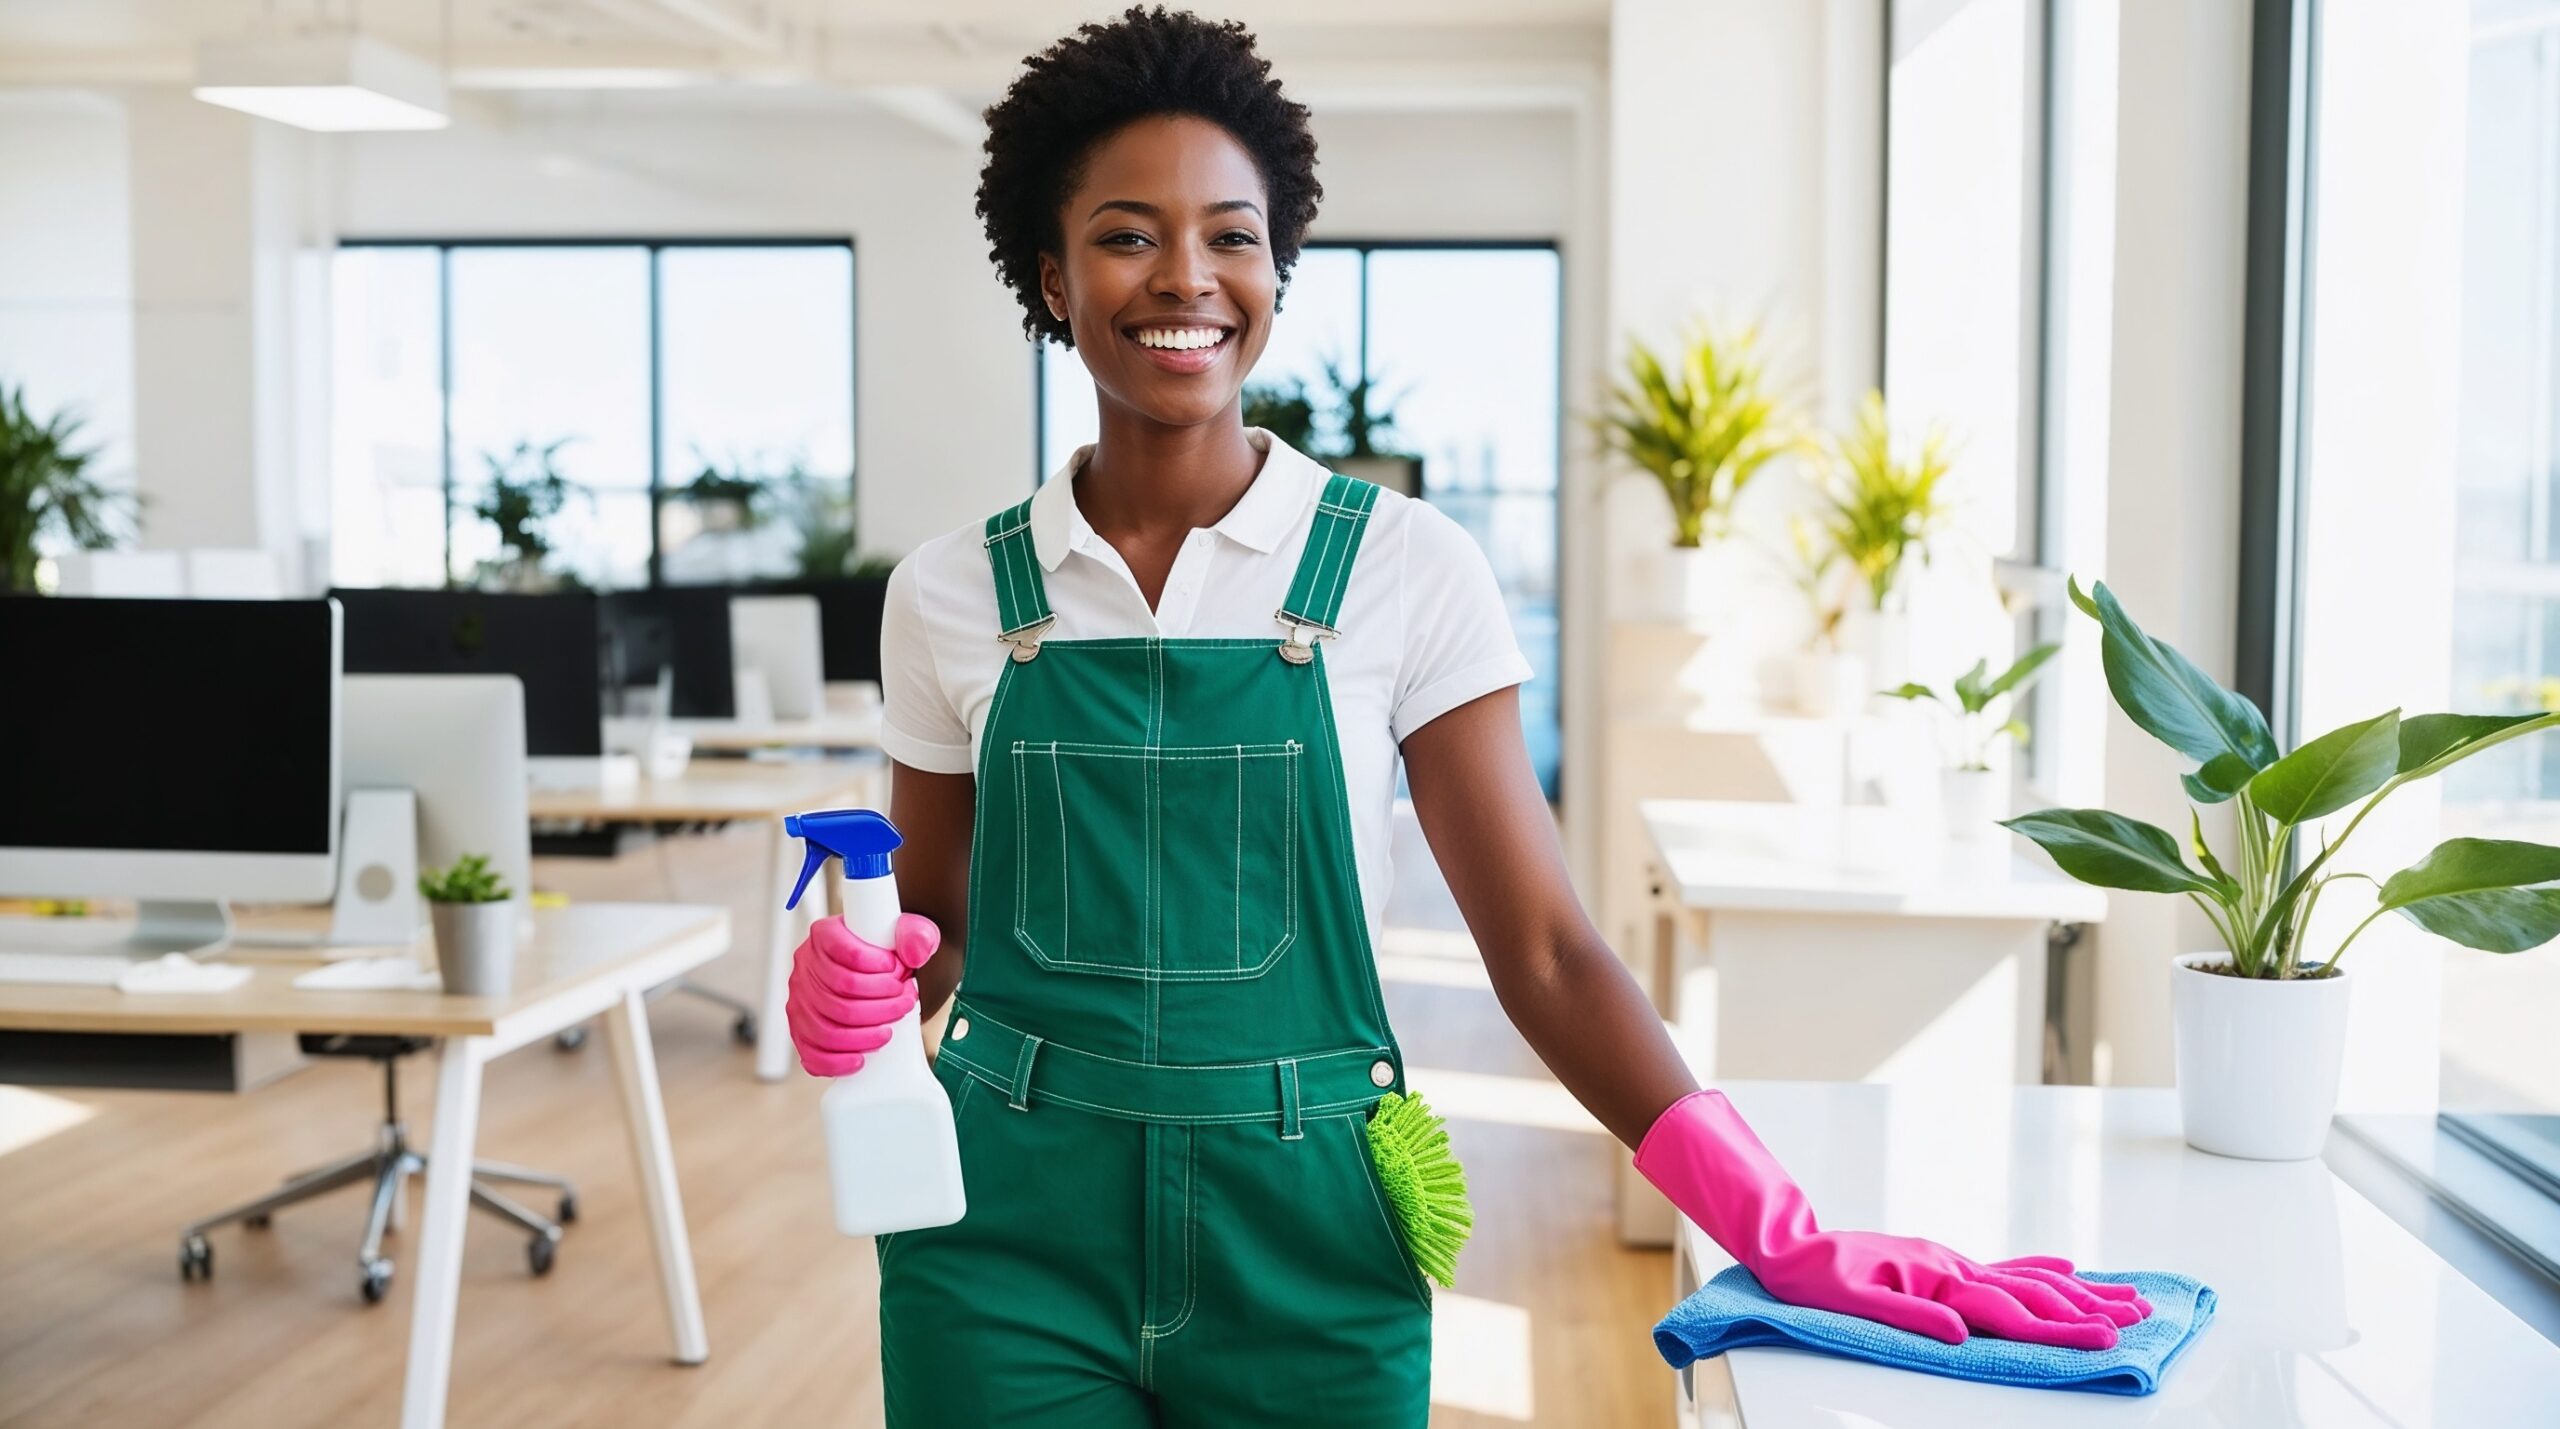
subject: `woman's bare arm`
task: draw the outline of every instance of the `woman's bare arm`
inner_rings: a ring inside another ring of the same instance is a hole
[[[931,917],[942,933],[941,948],[917,973],[921,1014],[930,1018],[952,994],[960,980],[966,946],[969,883],[976,796],[974,775],[926,772],[891,761],[892,779],[889,816],[904,840],[893,861],[903,910]]]
[[[1401,744],[1412,798],[1422,829],[1486,964],[1497,999],[1527,1042],[1570,1092],[1624,1144],[1634,1148],[1665,1107],[1698,1087],[1647,997],[1591,923],[1568,880],[1551,813],[1525,751],[1515,688],[1506,688],[1444,713],[1417,730]]]

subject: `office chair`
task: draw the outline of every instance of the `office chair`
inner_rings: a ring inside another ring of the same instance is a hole
[[[290,1177],[277,1191],[188,1225],[181,1234],[180,1265],[182,1280],[211,1279],[214,1259],[205,1231],[236,1221],[250,1229],[265,1229],[273,1212],[351,1184],[370,1181],[374,1191],[358,1256],[360,1291],[366,1304],[378,1303],[387,1292],[394,1264],[380,1252],[408,1178],[426,1169],[426,1157],[409,1146],[396,1099],[399,1060],[432,1045],[432,1038],[382,1035],[304,1034],[298,1040],[305,1055],[367,1058],[381,1063],[384,1079],[384,1119],[374,1148]],[[530,1232],[527,1253],[531,1273],[539,1277],[550,1272],[564,1225],[578,1218],[575,1186],[560,1176],[497,1162],[473,1162],[470,1204]],[[550,1187],[559,1193],[556,1221],[542,1217],[482,1183],[486,1180]]]

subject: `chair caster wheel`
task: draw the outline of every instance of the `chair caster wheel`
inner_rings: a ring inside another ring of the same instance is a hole
[[[734,1022],[732,1028],[733,1039],[740,1044],[753,1047],[758,1039],[758,1020],[753,1014],[741,1014]]]
[[[556,1220],[565,1225],[573,1223],[578,1219],[579,1205],[575,1192],[564,1192],[560,1197],[557,1209]]]
[[[261,1214],[244,1218],[241,1223],[245,1229],[260,1230],[268,1229],[271,1225],[271,1216]]]
[[[532,1274],[537,1277],[546,1276],[552,1269],[555,1262],[556,1244],[550,1237],[538,1235],[529,1240],[527,1248],[529,1266]]]
[[[555,1035],[554,1041],[556,1050],[563,1052],[576,1051],[588,1040],[589,1030],[585,1025],[565,1029]]]
[[[200,1235],[191,1235],[182,1239],[181,1250],[179,1259],[182,1281],[192,1282],[197,1280],[210,1281],[213,1273],[213,1251],[208,1241]]]
[[[376,1259],[363,1267],[361,1274],[360,1292],[366,1304],[377,1304],[384,1298],[393,1275],[393,1263],[387,1259]]]

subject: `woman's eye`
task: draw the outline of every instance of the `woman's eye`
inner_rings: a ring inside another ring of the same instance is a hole
[[[1258,243],[1258,236],[1249,231],[1237,230],[1221,236],[1219,241],[1223,242],[1228,239],[1236,239],[1243,240],[1241,246],[1251,246]]]

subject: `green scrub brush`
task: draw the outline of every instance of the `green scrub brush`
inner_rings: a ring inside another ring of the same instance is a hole
[[[1453,1287],[1456,1256],[1471,1232],[1473,1216],[1467,1197],[1463,1167],[1451,1152],[1444,1122],[1417,1095],[1390,1092],[1380,1099],[1367,1126],[1367,1135],[1382,1189],[1403,1227],[1406,1243],[1420,1270],[1443,1287]]]

